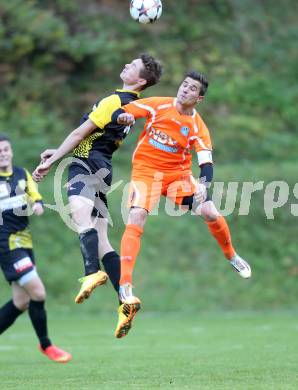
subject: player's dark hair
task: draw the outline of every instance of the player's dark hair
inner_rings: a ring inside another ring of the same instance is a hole
[[[185,79],[187,77],[189,77],[200,82],[201,86],[200,92],[199,96],[203,96],[206,94],[208,87],[209,83],[205,75],[199,72],[194,71],[190,71],[185,75]]]
[[[9,137],[2,133],[0,133],[0,142],[6,141],[10,143],[11,143],[11,141]]]
[[[145,53],[140,55],[140,57],[143,63],[144,67],[145,68],[140,71],[140,77],[146,80],[148,82],[141,88],[144,89],[156,84],[160,79],[163,71],[161,63],[153,57],[148,54]]]

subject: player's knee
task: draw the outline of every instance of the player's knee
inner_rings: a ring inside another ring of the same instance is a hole
[[[26,311],[28,309],[30,300],[29,296],[25,295],[23,296],[14,297],[13,300],[14,305],[21,311]]]
[[[32,300],[41,302],[46,300],[46,296],[45,292],[36,292],[32,294],[31,298]]]
[[[93,227],[91,216],[92,211],[93,207],[90,202],[92,202],[86,198],[85,203],[81,200],[77,199],[72,199],[69,204],[70,204],[71,216],[72,221],[74,224],[78,233],[80,233],[85,230]]]
[[[37,286],[32,289],[31,288],[30,294],[30,298],[35,301],[45,301],[46,297],[46,293],[45,289],[43,285],[39,285],[41,286]]]
[[[131,208],[129,213],[128,224],[139,225],[137,226],[143,227],[146,221],[148,213],[146,209],[135,207],[133,208]]]
[[[205,214],[202,210],[202,214],[201,214],[204,219],[209,222],[213,222],[216,221],[219,216],[220,215],[211,211],[205,212]]]
[[[80,234],[85,231],[89,229],[93,228],[93,223],[92,225],[91,216],[90,218],[86,217],[87,215],[86,213],[84,218],[84,214],[77,213],[73,213],[72,216],[72,222],[73,222],[78,233]]]
[[[201,214],[204,219],[209,222],[212,222],[216,220],[220,215],[220,214],[217,210],[213,202],[212,201],[208,201],[204,203],[203,202],[201,209]]]

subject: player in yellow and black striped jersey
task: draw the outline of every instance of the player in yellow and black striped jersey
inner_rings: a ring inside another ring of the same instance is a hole
[[[30,205],[34,214],[39,215],[43,214],[42,198],[37,189],[29,173],[26,169],[12,165],[13,153],[9,139],[4,135],[0,135],[0,265],[6,279],[11,285],[13,298],[0,308],[0,334],[9,328],[20,314],[28,308],[29,316],[40,343],[39,348],[49,359],[59,362],[66,362],[71,359],[71,355],[52,344],[48,336],[46,312],[44,307],[45,299],[45,289],[36,269],[34,258],[31,235],[29,230],[28,207]]]
[[[107,215],[108,209],[106,194],[111,185],[112,179],[112,154],[121,144],[129,131],[130,127],[112,123],[112,114],[122,106],[139,98],[140,91],[155,84],[159,81],[162,71],[161,66],[157,60],[148,54],[144,54],[125,65],[120,75],[123,84],[122,89],[118,89],[112,94],[98,102],[94,105],[92,111],[85,115],[79,127],[72,132],[56,150],[47,150],[41,154],[42,162],[33,173],[33,178],[37,181],[42,180],[47,174],[53,164],[68,153],[74,150],[74,158],[72,163],[69,167],[68,184],[68,198],[73,221],[79,234],[80,244],[85,270],[85,277],[81,279],[82,283],[80,291],[75,300],[76,303],[81,303],[88,298],[95,287],[106,282],[108,275],[117,293],[119,292],[120,261],[119,257],[110,244],[107,233],[108,223]],[[100,270],[99,258],[101,259],[107,273]]]
[[[4,165],[8,164],[12,157],[10,143],[6,137],[0,136],[0,142],[1,146],[0,165],[0,251],[1,256],[0,264],[6,278],[10,282],[21,279],[25,275],[27,275],[25,279],[29,280],[29,274],[34,268],[34,262],[32,248],[32,240],[29,228],[28,207],[30,204],[33,212],[38,215],[43,213],[42,199],[31,176],[27,170],[20,167],[8,165],[10,169],[4,169]],[[27,266],[18,267],[15,260],[19,260],[21,256],[30,258],[31,262],[28,261]],[[32,276],[36,275],[34,270]]]

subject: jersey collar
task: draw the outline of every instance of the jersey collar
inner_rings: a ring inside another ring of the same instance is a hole
[[[126,89],[116,89],[117,92],[124,92],[134,94],[138,97],[140,97],[140,92],[136,91],[134,91]]]

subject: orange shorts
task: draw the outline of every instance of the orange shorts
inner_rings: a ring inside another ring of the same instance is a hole
[[[184,197],[193,195],[195,191],[197,183],[191,173],[192,172],[184,173],[175,171],[174,173],[167,173],[155,170],[148,170],[148,168],[141,169],[133,169],[130,186],[129,199],[128,203],[129,207],[140,207],[145,209],[149,212],[158,204],[161,196],[162,195],[167,197],[175,203],[181,205]]]

